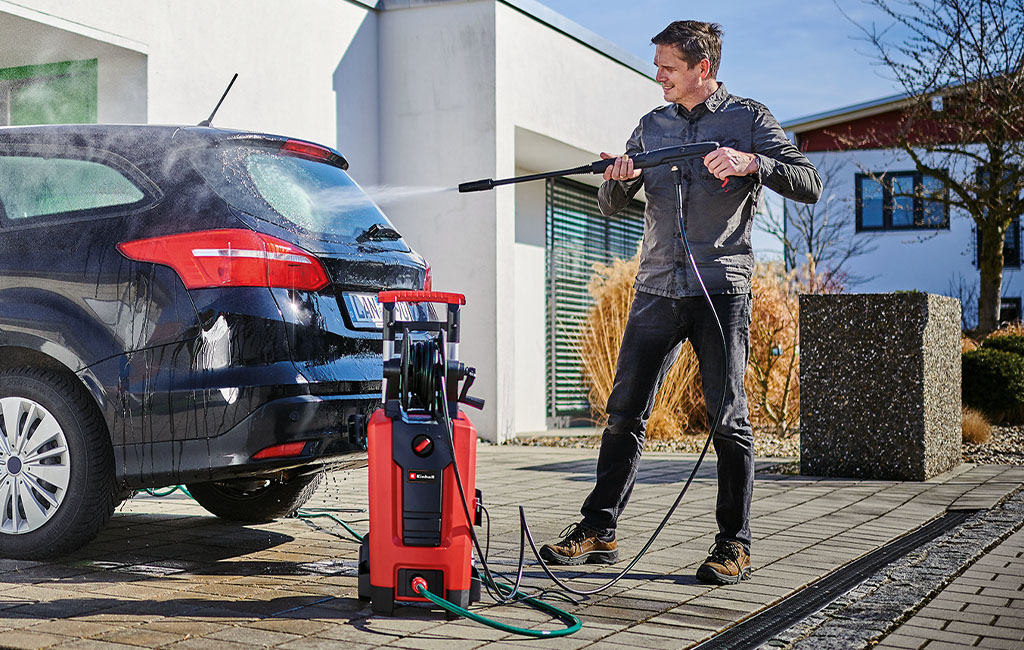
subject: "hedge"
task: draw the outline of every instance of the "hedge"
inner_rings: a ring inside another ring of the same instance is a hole
[[[992,420],[1012,424],[1024,422],[1024,355],[988,346],[962,354],[962,397],[964,405],[980,410]]]
[[[981,347],[986,349],[999,350],[1024,356],[1024,336],[1015,334],[1013,335],[991,336],[987,338],[982,342]]]

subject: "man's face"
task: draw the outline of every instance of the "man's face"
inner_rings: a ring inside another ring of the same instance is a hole
[[[706,58],[691,68],[684,59],[680,57],[678,49],[672,45],[657,45],[654,62],[657,67],[656,81],[662,85],[664,98],[667,102],[678,103],[690,106],[690,100],[697,98],[693,105],[705,99],[704,87],[707,83],[709,66]]]

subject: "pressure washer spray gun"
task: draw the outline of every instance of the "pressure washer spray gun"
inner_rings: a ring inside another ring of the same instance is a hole
[[[635,169],[644,169],[703,156],[719,148],[719,142],[704,141],[641,152],[631,157]],[[574,168],[496,180],[486,179],[463,183],[458,186],[460,193],[490,190],[497,186],[570,175],[593,174],[603,174],[605,170],[615,162],[615,158],[600,160]]]

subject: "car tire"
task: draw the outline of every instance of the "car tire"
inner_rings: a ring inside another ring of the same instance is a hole
[[[114,509],[116,496],[113,455],[108,432],[98,407],[75,377],[46,369],[16,368],[0,371],[0,538],[0,556],[17,559],[42,559],[66,554],[90,542],[106,524]]]
[[[292,477],[288,479],[263,481],[256,479],[240,479],[188,484],[188,489],[192,497],[209,512],[223,519],[247,523],[264,523],[292,514],[305,503],[322,482],[322,472]]]

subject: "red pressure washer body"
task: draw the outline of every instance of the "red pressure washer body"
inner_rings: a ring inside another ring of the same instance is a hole
[[[457,408],[460,401],[482,408],[482,401],[465,395],[476,373],[456,360],[459,337],[459,306],[466,301],[462,295],[436,292],[394,291],[380,293],[379,300],[384,309],[384,407],[373,413],[367,425],[369,477],[369,532],[360,551],[359,597],[371,600],[373,613],[391,615],[395,602],[429,602],[414,590],[413,581],[424,580],[429,591],[463,607],[478,599],[480,586],[472,565],[472,536],[456,481],[447,424],[439,402],[446,399],[458,469],[471,513],[476,512],[479,495],[475,488],[477,433],[470,419]],[[447,321],[395,321],[395,302],[430,302],[447,304]],[[414,384],[415,362],[421,370],[443,363],[449,393],[442,396],[440,383],[426,385],[436,391],[435,401],[426,406],[422,387]],[[393,358],[397,334],[401,334],[402,356]],[[413,342],[416,333],[425,332],[438,338]],[[467,380],[460,397],[457,387],[462,378]]]

